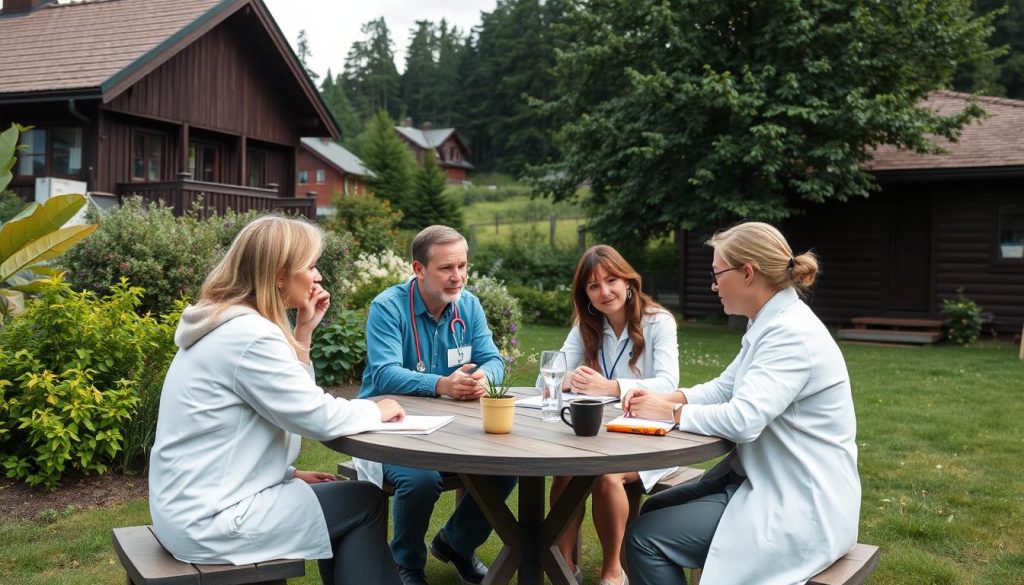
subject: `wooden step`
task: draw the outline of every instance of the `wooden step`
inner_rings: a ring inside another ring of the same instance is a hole
[[[934,343],[942,339],[944,335],[939,331],[907,331],[883,329],[838,329],[837,338],[841,340],[892,343],[925,345]]]
[[[897,329],[901,330],[906,329],[916,329],[941,330],[944,321],[936,319],[908,318],[878,317],[856,317],[851,319],[852,324],[857,328],[873,328],[871,327]]]

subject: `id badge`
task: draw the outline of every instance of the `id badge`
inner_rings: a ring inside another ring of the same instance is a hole
[[[472,352],[472,346],[464,346],[447,350],[448,360],[448,367],[456,367],[471,362]]]

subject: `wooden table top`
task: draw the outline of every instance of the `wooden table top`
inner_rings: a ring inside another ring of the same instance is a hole
[[[323,442],[330,448],[352,456],[391,464],[465,474],[537,476],[568,475],[592,475],[664,468],[701,462],[726,453],[732,448],[732,444],[720,438],[675,431],[663,436],[650,436],[606,431],[603,427],[596,437],[577,437],[570,427],[560,422],[542,422],[540,409],[516,407],[515,423],[510,434],[500,435],[484,433],[482,427],[479,401],[456,401],[451,399],[402,396],[388,396],[397,400],[411,415],[455,415],[454,421],[428,435],[406,435],[370,433],[347,436]],[[606,421],[621,415],[622,411],[611,403],[604,408]],[[534,388],[517,388],[513,391],[521,397],[536,394]]]

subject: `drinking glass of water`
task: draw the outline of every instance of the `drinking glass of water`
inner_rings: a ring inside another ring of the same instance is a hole
[[[541,353],[540,371],[544,384],[542,399],[542,420],[549,422],[556,422],[560,420],[560,411],[562,407],[562,383],[567,369],[565,353],[559,351],[545,351]]]

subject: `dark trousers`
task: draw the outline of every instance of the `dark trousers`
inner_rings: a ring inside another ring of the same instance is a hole
[[[426,564],[426,546],[424,541],[434,506],[440,495],[442,485],[441,474],[437,471],[383,464],[384,480],[394,485],[393,508],[393,536],[390,547],[398,565],[421,570]],[[443,529],[449,543],[456,552],[464,556],[469,556],[490,537],[491,527],[474,499],[468,495],[461,499]],[[496,476],[491,478],[504,498],[508,496],[515,487],[517,477]]]
[[[329,559],[319,559],[318,564],[323,585],[403,585],[396,566],[386,542],[387,534],[386,502],[380,489],[371,483],[359,481],[336,481],[310,485],[320,502],[326,522],[334,556]]]
[[[734,473],[675,487],[649,498],[642,507],[639,516],[630,525],[625,540],[629,580],[634,585],[666,585],[679,583],[686,585],[687,581],[682,568],[702,568],[707,557],[711,542],[726,506],[744,478]]]

